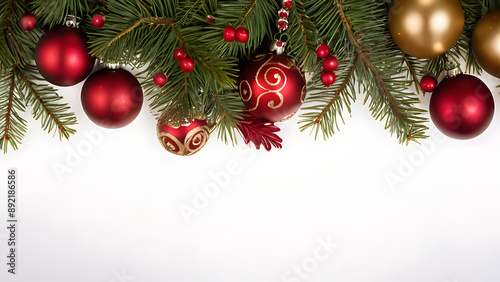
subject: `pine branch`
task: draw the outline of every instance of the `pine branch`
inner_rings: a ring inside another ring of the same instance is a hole
[[[7,152],[9,143],[13,149],[17,150],[18,146],[20,143],[26,132],[26,121],[18,114],[25,111],[25,105],[21,102],[22,98],[16,92],[16,86],[18,82],[16,75],[12,68],[8,73],[0,72],[1,77],[0,82],[0,146],[5,154]]]
[[[317,58],[315,51],[318,46],[319,47],[316,27],[307,14],[305,9],[301,0],[295,0],[290,12],[288,20],[289,20],[289,28],[285,31],[290,37],[288,40],[288,51],[290,55],[299,59],[299,64],[304,71],[311,69],[316,62]]]
[[[59,0],[55,1],[39,0],[31,0],[30,3],[33,8],[33,13],[38,18],[38,22],[50,29],[57,25],[63,25],[67,15],[71,15],[79,17],[83,20],[88,20],[91,16],[92,12],[98,8],[96,6],[106,4],[102,1],[90,0]]]
[[[42,128],[48,132],[52,132],[53,130],[58,133],[60,139],[64,138],[68,139],[70,135],[76,133],[76,129],[70,127],[78,123],[74,114],[75,113],[69,112],[70,108],[66,103],[59,103],[62,97],[58,95],[53,87],[46,85],[40,85],[33,81],[42,79],[38,75],[37,68],[33,66],[29,66],[25,69],[15,66],[14,69],[16,75],[20,78],[17,86],[20,92],[25,93],[26,101],[27,104],[32,106],[32,112],[33,116],[36,120],[40,119],[42,124]]]

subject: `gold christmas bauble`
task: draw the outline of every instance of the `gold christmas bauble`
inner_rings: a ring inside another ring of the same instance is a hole
[[[481,67],[487,72],[495,77],[500,78],[500,9],[496,9],[488,13],[476,23],[472,36],[472,48],[474,56]]]
[[[462,33],[464,25],[465,18],[462,6],[459,0],[395,0],[391,6],[389,14],[389,27],[393,40],[401,49],[405,53],[418,58],[433,58],[444,53],[450,49],[455,45]]]

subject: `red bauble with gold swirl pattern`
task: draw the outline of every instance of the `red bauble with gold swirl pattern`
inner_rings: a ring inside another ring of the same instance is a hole
[[[157,127],[157,136],[162,146],[168,151],[174,154],[182,156],[188,156],[197,153],[205,145],[209,138],[210,134],[210,129],[206,119],[193,119],[192,121],[182,124],[178,124],[169,120],[167,116],[163,116],[158,120]]]
[[[239,89],[240,95],[250,114],[259,119],[269,122],[276,122],[286,120],[293,116],[300,108],[305,98],[306,92],[306,83],[303,72],[301,72],[294,59],[286,55],[281,55],[268,54],[264,55],[260,55],[248,62],[241,72],[239,78]]]

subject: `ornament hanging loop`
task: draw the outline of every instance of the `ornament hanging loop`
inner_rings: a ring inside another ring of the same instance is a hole
[[[78,28],[80,23],[82,19],[81,17],[73,16],[75,15],[71,15],[67,14],[65,18],[65,25],[68,27]]]

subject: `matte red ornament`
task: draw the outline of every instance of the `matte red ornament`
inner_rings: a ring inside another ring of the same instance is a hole
[[[423,77],[420,82],[421,89],[425,92],[433,92],[437,85],[437,80],[433,76],[427,75]]]
[[[323,83],[326,87],[328,87],[334,84],[335,80],[336,80],[336,76],[334,72],[330,71],[324,71],[321,76],[321,79]]]
[[[175,49],[174,52],[174,57],[177,61],[181,61],[182,59],[186,57],[186,52],[181,49]]]
[[[215,21],[211,15],[207,15],[206,19],[207,21],[212,23],[215,22]]]
[[[316,51],[317,57],[322,58],[326,58],[329,54],[329,50],[328,46],[324,43],[322,43],[317,49]]]
[[[236,29],[236,36],[235,34],[236,41],[237,41],[241,43],[245,43],[248,41],[249,37],[249,32],[246,28],[242,27],[240,27]]]
[[[92,20],[92,24],[96,27],[100,28],[104,26],[105,22],[105,17],[101,15],[98,14],[94,16]]]
[[[143,92],[140,84],[136,78],[130,73],[123,69],[109,69],[105,68],[98,71],[89,76],[82,88],[81,100],[83,108],[85,112],[91,121],[100,126],[111,129],[124,127],[133,121],[139,115],[143,102]]]
[[[284,0],[283,4],[284,8],[288,10],[292,7],[293,3],[291,0]]]
[[[475,137],[484,132],[491,122],[494,114],[494,101],[491,93],[487,85],[483,83],[480,79],[474,76],[463,74],[453,77],[445,78],[435,89],[431,98],[429,111],[432,121],[441,132],[449,137],[457,139],[470,139]]]
[[[95,58],[88,54],[87,43],[87,38],[83,32],[78,29],[71,27],[57,27],[46,32],[39,40],[36,46],[35,53],[35,61],[40,73],[45,79],[53,84],[60,86],[72,86],[84,80],[90,73],[94,66]]]
[[[224,40],[228,42],[231,42],[235,40],[236,35],[236,31],[234,27],[232,26],[228,26],[224,29],[223,36]]]
[[[192,71],[194,67],[194,63],[193,59],[189,57],[186,57],[180,61],[180,67],[184,72],[188,72]]]
[[[160,87],[164,86],[167,82],[167,76],[163,73],[157,73],[154,77],[153,79],[155,84],[156,85]]]
[[[267,54],[258,56],[246,64],[239,76],[239,88],[240,96],[249,112],[253,116],[267,122],[276,122],[285,120],[293,116],[303,103],[306,93],[306,84],[304,76],[298,67],[294,59],[286,55],[279,55]]]
[[[162,146],[168,151],[174,154],[182,156],[188,156],[197,153],[205,145],[209,138],[210,134],[210,129],[206,119],[194,119],[184,124],[175,124],[168,120],[166,116],[162,116],[158,121],[157,126],[157,136]]]
[[[328,55],[323,61],[323,67],[325,71],[335,71],[338,67],[338,61],[336,57],[332,55]]]
[[[35,27],[37,23],[37,20],[35,16],[30,13],[26,13],[20,18],[19,23],[22,29],[29,32],[33,30]]]

